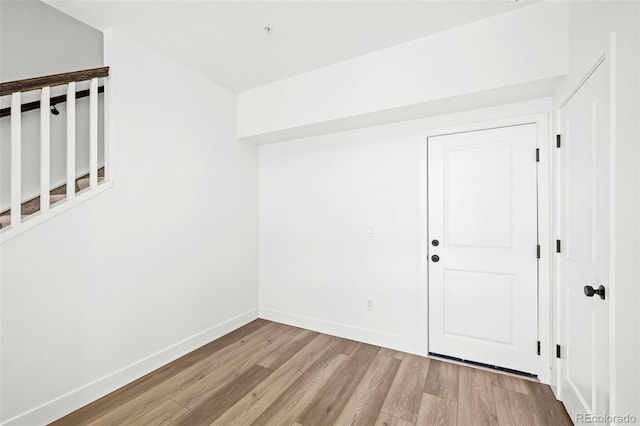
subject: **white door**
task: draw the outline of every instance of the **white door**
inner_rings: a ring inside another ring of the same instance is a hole
[[[537,306],[538,302],[536,125],[528,124],[428,138],[429,260],[429,352],[534,374],[537,370]]]
[[[609,413],[608,398],[609,363],[608,354],[608,301],[606,291],[603,300],[598,293],[588,297],[585,292],[585,285],[597,289],[602,285],[606,289],[609,275],[609,87],[608,62],[604,61],[560,110],[561,146],[559,152],[559,229],[562,244],[558,264],[559,279],[560,333],[558,340],[564,352],[559,363],[560,371],[559,395],[575,423],[586,423],[585,419],[576,419],[576,415],[588,413],[602,415]]]

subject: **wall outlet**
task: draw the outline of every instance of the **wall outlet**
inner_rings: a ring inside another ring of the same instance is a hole
[[[374,306],[374,300],[370,298],[366,298],[368,299],[365,299],[365,309],[368,310],[373,310]]]

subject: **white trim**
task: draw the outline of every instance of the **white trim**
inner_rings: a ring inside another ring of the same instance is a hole
[[[89,135],[89,176],[90,188],[95,189],[98,184],[98,129],[98,78],[92,78],[90,84],[89,111]]]
[[[582,79],[578,83],[575,87],[566,98],[560,105],[559,107],[561,110],[580,89],[586,82],[589,78],[598,68],[606,59],[606,53],[603,53],[599,59],[595,63]]]
[[[419,150],[420,162],[419,177],[420,181],[418,186],[420,193],[418,194],[419,206],[419,246],[420,244],[419,253],[419,318],[425,319],[421,322],[424,324],[420,329],[422,338],[420,342],[425,354],[428,354],[429,316],[428,277],[428,257],[430,248],[428,242],[428,151],[425,137],[424,142],[420,144]]]
[[[121,369],[96,380],[26,412],[5,421],[1,426],[9,426],[47,424],[121,387],[218,338],[258,318],[258,309],[253,309],[220,323],[133,363]]]
[[[609,157],[609,203],[609,231],[610,235],[609,246],[609,282],[607,286],[607,295],[609,299],[609,411],[614,414],[618,413],[617,371],[618,365],[616,357],[617,348],[619,344],[616,331],[618,327],[616,320],[617,291],[616,274],[616,150],[616,103],[617,81],[616,77],[617,71],[617,32],[613,30],[610,34],[609,47],[609,80],[610,86],[609,111],[610,115],[609,120],[610,142]]]
[[[10,188],[11,199],[10,200],[10,209],[11,207],[10,219],[12,224],[19,225],[21,221],[21,205],[20,201],[21,195],[21,105],[21,92],[12,93],[11,100],[11,137]]]
[[[540,161],[538,165],[538,236],[541,249],[541,257],[539,261],[539,286],[538,293],[539,297],[538,318],[539,336],[541,343],[541,354],[539,360],[539,378],[544,383],[550,383],[555,356],[555,345],[552,338],[553,332],[553,322],[552,295],[553,271],[552,267],[555,254],[555,247],[552,229],[552,183],[553,157],[551,152],[553,140],[551,136],[551,109],[546,113],[540,115],[540,119],[536,121],[537,127],[537,146],[540,150]]]
[[[72,200],[75,196],[75,184],[76,162],[76,101],[75,97],[76,91],[76,82],[69,82],[67,86],[66,111],[67,124],[66,129],[67,138],[66,143],[66,195],[68,200]]]
[[[46,194],[50,185],[50,87],[47,86],[41,89],[40,112],[40,194]],[[40,211],[47,212],[50,207],[50,197],[40,197]]]
[[[103,101],[103,118],[104,126],[103,130],[104,148],[104,176],[105,180],[113,180],[113,149],[111,137],[113,124],[112,119],[113,115],[111,109],[111,84],[113,72],[113,67],[110,66],[113,46],[113,30],[109,28],[103,32],[103,40],[104,48],[103,57],[105,66],[109,66],[109,76],[102,81],[104,86]]]
[[[65,199],[58,202],[53,205],[45,212],[37,212],[28,216],[21,222],[17,228],[11,225],[0,230],[0,244],[5,242],[42,223],[91,198],[104,192],[113,186],[112,181],[106,181],[97,186],[95,189],[87,188],[77,193],[73,199]]]
[[[561,169],[561,163],[562,149],[556,149],[552,155],[554,163],[552,180],[553,200],[552,204],[553,226],[552,230],[554,238],[562,240],[562,226],[560,220],[560,216],[559,207],[562,203],[559,177]],[[553,340],[553,344],[560,344],[559,340],[562,333],[561,327],[562,323],[560,319],[562,311],[559,301],[561,300],[560,278],[558,263],[559,259],[556,256],[552,265],[552,281],[554,284],[553,314],[554,312]],[[561,384],[563,370],[564,366],[557,357],[554,361],[555,373],[555,387],[551,387],[557,399],[561,401],[563,390]],[[555,135],[561,135],[561,108],[557,107],[555,111]]]
[[[347,339],[423,356],[428,356],[420,342],[408,337],[380,332],[372,329],[356,327],[349,325],[301,315],[289,312],[266,308],[260,308],[259,317],[268,320],[314,331]]]
[[[534,372],[542,383],[549,383],[554,357],[552,334],[551,285],[552,236],[551,227],[551,185],[550,175],[552,168],[552,157],[550,153],[550,116],[552,109],[550,101],[536,113],[500,118],[494,120],[429,130],[422,144],[421,153],[420,188],[428,188],[427,177],[427,138],[435,136],[534,123],[537,125],[537,146],[540,150],[540,162],[538,166],[538,221],[539,243],[541,247],[541,258],[539,264],[539,306],[538,310],[539,332],[539,338],[542,350],[539,358],[538,371]],[[426,261],[428,250],[428,202],[426,190],[420,196],[420,219],[421,287],[428,290],[428,281]],[[421,300],[422,305],[426,304],[426,321],[428,324],[428,296],[424,296]],[[428,354],[428,341],[425,350]]]

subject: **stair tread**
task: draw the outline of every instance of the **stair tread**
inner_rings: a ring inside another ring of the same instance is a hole
[[[40,209],[40,198],[39,196],[21,204],[21,215],[23,219],[39,211]],[[66,199],[66,184],[64,184],[50,191],[49,195],[50,205]],[[75,179],[75,186],[76,192],[84,190],[90,186],[90,176],[88,174]],[[10,225],[10,216],[11,210],[9,209],[3,212],[0,212],[0,229]],[[104,181],[104,167],[102,167],[97,170],[97,181],[100,182]]]
[[[0,229],[9,226],[11,223],[11,219],[10,215],[6,214],[4,214],[0,216]],[[21,214],[21,219],[24,219],[29,217],[31,215],[24,214],[22,216]]]

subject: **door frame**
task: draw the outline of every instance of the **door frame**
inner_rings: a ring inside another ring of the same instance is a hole
[[[538,375],[538,379],[543,383],[548,384],[555,378],[551,372],[554,367],[555,350],[552,350],[553,337],[553,318],[551,285],[552,281],[552,229],[551,225],[552,211],[551,207],[553,159],[551,151],[552,130],[550,124],[552,109],[550,102],[542,108],[537,108],[537,112],[511,116],[505,113],[500,117],[484,121],[445,127],[429,130],[420,146],[420,251],[421,255],[420,270],[421,283],[426,324],[424,328],[427,336],[424,352],[428,354],[429,341],[428,336],[428,255],[429,251],[428,238],[428,157],[428,138],[438,136],[528,124],[535,124],[537,129],[537,147],[540,151],[540,160],[537,171],[538,200],[538,239],[541,249],[541,254],[538,265],[538,338],[541,343],[541,349],[536,371],[531,372]],[[514,105],[514,110],[525,109],[527,105]],[[535,161],[535,152],[532,152],[532,161]]]

